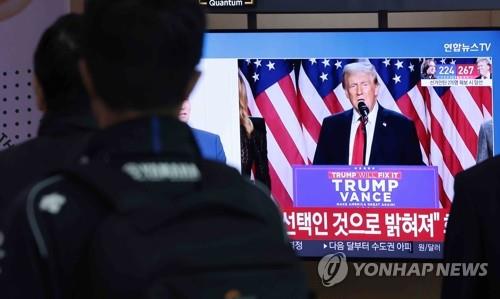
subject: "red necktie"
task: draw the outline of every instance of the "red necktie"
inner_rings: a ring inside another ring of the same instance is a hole
[[[363,129],[364,125],[362,121],[360,121],[360,123],[356,131],[354,142],[352,158],[352,161],[351,165],[363,165],[363,154],[365,141]]]

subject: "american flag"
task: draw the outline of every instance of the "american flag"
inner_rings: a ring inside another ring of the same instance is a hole
[[[286,60],[274,59],[251,59],[239,60],[239,69],[244,78],[247,91],[251,116],[264,117],[267,129],[268,153],[273,197],[284,207],[293,206],[293,197],[292,164],[310,164],[313,159],[322,122],[325,117],[352,108],[341,85],[343,66],[360,59],[344,59],[322,58],[320,59]],[[376,68],[380,85],[378,100],[383,107],[402,113],[414,121],[420,142],[424,164],[437,166],[439,175],[440,199],[442,207],[449,207],[453,196],[453,188],[454,176],[459,172],[475,164],[479,129],[482,123],[492,117],[492,87],[425,87],[421,86],[420,69],[423,59],[386,58],[369,60]],[[437,59],[437,64],[475,64],[475,59],[448,59]]]

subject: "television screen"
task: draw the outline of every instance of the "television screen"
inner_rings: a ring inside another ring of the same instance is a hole
[[[320,257],[330,253],[343,252],[347,257],[372,258],[437,259],[442,257],[444,236],[448,213],[453,201],[454,175],[499,151],[493,144],[496,105],[493,91],[500,83],[492,79],[493,63],[500,59],[500,30],[406,30],[402,31],[312,31],[212,32],[206,34],[203,58],[199,66],[202,76],[190,98],[192,105],[192,116],[189,121],[192,126],[218,134],[221,138],[228,164],[235,167],[256,184],[270,189],[272,197],[282,210],[284,223],[292,246],[299,256]]]

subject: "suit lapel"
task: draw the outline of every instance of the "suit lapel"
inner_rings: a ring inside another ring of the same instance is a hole
[[[350,164],[349,157],[349,149],[350,133],[352,121],[353,113],[353,109],[349,109],[344,115],[345,116],[343,120],[342,119],[342,124],[341,131],[338,133],[342,134],[339,136],[346,136],[345,138],[341,138],[338,140],[341,140],[342,144],[338,144],[338,148],[344,150],[341,154],[341,160],[346,165]]]
[[[383,125],[385,122],[385,110],[379,103],[379,106],[376,121],[372,143],[369,164],[375,164],[379,161],[381,156],[384,156],[382,151],[383,145],[385,138],[385,126]]]

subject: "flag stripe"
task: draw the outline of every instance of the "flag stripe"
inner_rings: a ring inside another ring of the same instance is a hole
[[[307,130],[304,130],[304,137],[307,151],[308,155],[308,163],[306,164],[312,164],[313,159],[314,161],[314,156],[317,144],[317,138],[315,139],[309,134]]]
[[[438,120],[438,118],[447,118],[443,115],[446,113],[443,109],[439,109],[437,103],[441,102],[441,98],[436,99],[431,93],[431,99],[428,103],[430,107],[428,107],[431,112],[431,136],[433,140],[439,149],[442,154],[442,159],[453,175],[463,170],[460,162],[456,154],[446,136],[445,129],[446,129],[448,134],[451,134],[452,129],[450,127],[451,120],[445,120],[445,125],[446,124],[444,130],[442,124]]]
[[[477,154],[477,135],[461,108],[458,104],[452,89],[451,87],[450,89],[445,95],[440,97],[442,100],[445,108],[456,127],[457,132],[461,137],[464,141],[465,146],[466,146],[474,158]],[[468,113],[472,113],[473,109],[469,106],[475,107],[474,102],[473,105],[469,105]],[[464,102],[466,98],[462,96],[461,101]]]
[[[352,105],[346,95],[345,91],[342,86],[342,84],[340,84],[334,89],[334,93],[335,97],[342,107],[342,110],[338,110],[333,112],[334,113],[336,113],[344,111],[352,108]]]
[[[280,89],[284,94],[295,116],[296,120],[300,119],[300,113],[296,96],[296,92],[295,87],[292,80],[290,76],[285,76],[284,78],[277,82],[279,83]]]
[[[269,163],[269,169],[272,187],[272,191],[273,197],[278,204],[281,208],[285,208],[292,207],[293,203],[292,198],[284,186],[278,174],[275,170],[272,163]]]
[[[290,164],[285,156],[285,153],[281,150],[275,137],[272,133],[268,133],[267,138],[269,163],[273,166],[273,170],[277,176],[273,178],[271,176],[272,193],[277,199],[286,201],[287,197],[292,198],[293,194],[293,176],[291,164]],[[287,196],[284,196],[284,193],[279,189],[275,189],[275,184],[277,188],[283,187],[286,191]]]
[[[292,108],[281,88],[279,84],[275,84],[267,89],[265,93],[271,102],[272,99],[272,105],[276,111],[277,115],[280,118],[275,120],[275,122],[279,121],[283,124],[286,131],[292,139],[292,141],[299,153],[303,161],[307,160],[305,151],[301,125],[300,125],[298,120],[294,113]],[[276,136],[278,139],[283,137],[280,136]],[[294,161],[297,163],[302,163],[299,161]]]
[[[419,140],[424,150],[423,155],[428,157],[430,153],[430,148],[428,134],[425,127],[423,123],[419,117],[413,105],[412,99],[407,95],[405,95],[399,99],[397,103],[403,114],[404,114],[414,121],[414,122]]]
[[[490,115],[492,114],[492,100],[491,87],[470,86],[466,88],[469,92],[476,103],[478,107],[480,107],[484,106],[487,110]]]
[[[453,185],[454,180],[452,175],[449,169],[446,165],[443,158],[441,151],[436,143],[432,139],[431,144],[431,150],[432,154],[431,159],[431,164],[438,167],[439,179],[438,183],[440,192],[440,202],[443,207],[449,206],[450,200],[453,196],[454,192]]]
[[[303,125],[306,130],[305,131],[309,132],[310,135],[313,136],[313,140],[317,143],[319,136],[321,127],[321,123],[317,120],[313,112],[309,107],[303,97],[299,89],[298,94],[298,96],[300,105],[301,113],[301,118]],[[309,156],[309,151],[308,154]]]
[[[324,97],[324,102],[328,108],[332,115],[333,114],[343,111],[343,107],[334,93],[329,93],[328,95]]]
[[[313,115],[312,118],[315,118],[320,125],[325,117],[331,115],[331,113],[324,103],[323,99],[317,92],[315,88],[309,80],[302,67],[299,73],[299,87],[297,92],[300,94],[299,101],[303,104],[307,105],[307,109],[311,111]],[[302,114],[303,120],[304,122],[305,118],[311,117],[309,114]],[[302,97],[302,95],[307,95],[306,97]]]
[[[280,148],[284,154],[287,159],[289,164],[302,164],[304,163],[301,155],[294,141],[289,132],[285,126],[281,121],[280,117],[276,110],[271,101],[265,92],[258,95],[256,100],[257,106],[263,115],[264,119],[266,119],[270,130],[277,140],[277,144]]]

